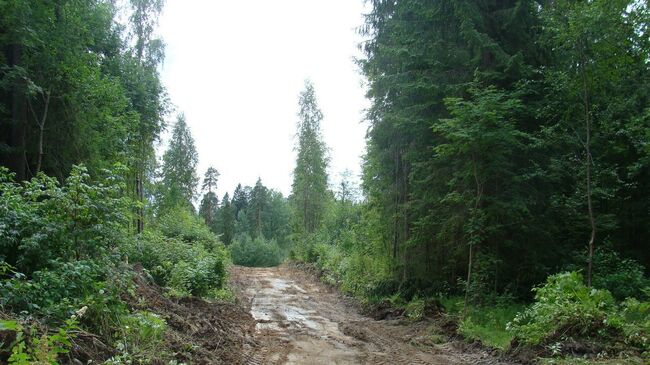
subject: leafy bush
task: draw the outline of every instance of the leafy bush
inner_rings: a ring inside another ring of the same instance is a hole
[[[222,289],[227,275],[226,270],[227,253],[224,247],[218,242],[214,236],[208,239],[208,247],[202,245],[206,240],[202,238],[197,242],[185,242],[176,237],[168,237],[159,232],[152,231],[146,232],[131,244],[125,246],[125,250],[131,261],[140,263],[153,277],[160,286],[170,286],[178,295],[207,295],[212,289]],[[217,242],[214,246],[209,242]]]
[[[159,348],[163,340],[167,325],[164,319],[160,318],[157,314],[145,311],[139,311],[131,314],[125,315],[121,318],[121,327],[120,325],[121,337],[117,346],[122,351],[132,354],[145,354],[149,352],[154,351]]]
[[[17,268],[17,271],[30,275],[34,271],[53,266],[53,260],[74,260],[99,258],[107,254],[126,238],[131,201],[125,192],[126,188],[123,178],[124,168],[117,165],[113,171],[104,171],[104,175],[92,184],[86,169],[82,166],[74,166],[70,175],[62,186],[56,180],[41,173],[31,180],[22,184],[14,183],[12,174],[4,167],[0,167],[0,245],[0,259]]]
[[[15,333],[15,339],[8,345],[11,352],[7,360],[7,364],[14,365],[45,364],[57,364],[56,360],[59,355],[68,353],[68,349],[72,346],[71,339],[74,336],[72,332],[78,329],[76,317],[71,317],[55,332],[51,334],[44,332],[39,335],[37,326],[33,325],[29,328],[29,336],[26,337],[24,333],[25,329],[19,322],[11,320],[4,320],[0,321],[0,331],[9,331]]]
[[[213,233],[209,229],[200,218],[185,208],[176,208],[167,212],[156,221],[155,228],[166,237],[171,238],[176,238],[185,242],[204,245],[206,248],[211,249],[219,243],[217,236]]]
[[[190,262],[180,261],[172,268],[169,285],[181,294],[189,294],[201,296],[205,296],[209,294],[212,289],[221,289],[224,283],[226,274],[224,260],[223,256],[216,255],[211,253],[199,252],[197,257]]]
[[[71,262],[58,262],[53,269],[44,269],[33,273],[32,278],[28,278],[23,274],[13,271],[5,273],[8,277],[0,282],[0,307],[4,310],[25,315],[34,315],[46,319],[50,322],[60,323],[74,314],[82,307],[86,306],[87,310],[82,322],[88,328],[100,334],[109,334],[119,315],[127,311],[119,296],[130,280],[114,268],[109,267],[108,263],[103,265],[93,261],[73,261]]]
[[[266,241],[263,237],[258,237],[254,240],[247,234],[241,234],[236,237],[234,241],[229,247],[231,254],[234,263],[239,265],[253,267],[267,267],[276,266],[280,264],[282,260],[282,252],[275,240]]]
[[[561,340],[587,338],[600,341],[604,344],[612,345],[621,340],[644,351],[648,351],[648,309],[649,304],[632,299],[618,306],[610,292],[606,290],[589,288],[584,285],[582,276],[576,271],[549,276],[545,285],[535,288],[535,303],[518,315],[507,326],[519,342],[531,345],[548,345]]]
[[[643,289],[650,287],[650,281],[644,276],[645,268],[637,262],[631,259],[622,258],[618,253],[609,249],[598,249],[594,256],[594,261],[593,286],[598,288],[607,289],[617,300],[624,300],[625,298],[632,297],[639,299],[644,299]]]

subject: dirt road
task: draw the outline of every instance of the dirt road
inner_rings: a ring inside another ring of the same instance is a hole
[[[320,283],[312,276],[299,270],[283,266],[275,268],[255,268],[233,267],[231,273],[231,283],[239,292],[240,299],[249,305],[250,311],[256,321],[253,345],[246,348],[245,361],[250,364],[454,364],[474,364],[493,365],[510,364],[498,360],[481,349],[462,350],[458,343],[437,343],[442,336],[435,336],[436,328],[432,322],[411,323],[405,320],[389,320],[377,321],[363,316],[344,298],[335,291]]]

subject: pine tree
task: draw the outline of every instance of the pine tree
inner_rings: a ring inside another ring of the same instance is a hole
[[[292,187],[292,199],[294,210],[295,225],[301,233],[312,233],[320,227],[327,198],[327,171],[328,159],[326,155],[326,147],[321,135],[320,124],[323,118],[322,113],[318,107],[313,84],[309,81],[305,81],[305,90],[300,94],[297,133],[298,140],[296,148],[297,154],[296,166],[294,170],[294,177]]]

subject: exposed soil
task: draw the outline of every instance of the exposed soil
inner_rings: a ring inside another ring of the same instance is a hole
[[[450,341],[444,335],[444,330],[434,321],[425,321],[414,323],[402,318],[381,320],[376,320],[363,316],[352,302],[320,282],[314,276],[287,266],[272,268],[247,268],[234,266],[231,270],[231,284],[237,289],[240,301],[246,305],[255,320],[253,336],[254,340],[245,342],[243,362],[249,364],[458,364],[504,365],[512,363],[496,358],[482,348],[464,345],[460,342]]]
[[[135,309],[147,310],[161,315],[166,321],[169,329],[166,333],[165,343],[167,352],[180,362],[191,364],[238,364],[245,363],[243,356],[245,347],[251,347],[252,335],[254,330],[255,322],[249,313],[240,305],[225,303],[212,303],[199,298],[192,297],[177,299],[171,299],[163,295],[162,289],[147,281],[136,267],[136,302],[130,301],[131,306]]]

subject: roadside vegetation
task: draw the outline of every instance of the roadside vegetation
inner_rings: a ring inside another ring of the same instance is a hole
[[[192,206],[198,194],[197,155],[193,138],[181,112],[172,126],[168,147],[160,161],[156,161],[154,149],[172,109],[157,72],[164,54],[161,40],[152,36],[162,1],[136,1],[125,3],[121,9],[112,2],[45,2],[13,1],[0,4],[0,28],[7,30],[0,38],[1,62],[0,185],[0,362],[11,364],[104,363],[110,364],[214,362],[215,358],[228,364],[228,354],[213,355],[188,329],[204,320],[187,316],[196,304],[186,298],[201,297],[215,303],[232,300],[232,295],[225,286],[230,253]],[[208,331],[201,336],[207,339],[216,336],[236,343],[236,332],[245,333],[235,324],[228,324],[233,329]],[[228,318],[213,318],[216,311],[230,311],[207,302],[199,310],[213,324]],[[116,22],[121,10],[129,23],[128,31]]]
[[[237,362],[244,334],[250,327],[226,285],[228,264],[265,267],[278,265],[287,259],[318,269],[324,281],[359,299],[371,313],[440,322],[441,333],[432,333],[440,342],[461,336],[518,359],[551,364],[573,363],[646,362],[650,359],[650,73],[650,9],[647,2],[629,0],[557,1],[371,1],[360,31],[365,38],[357,62],[368,86],[367,137],[361,177],[346,170],[330,177],[328,149],[321,130],[322,117],[315,85],[308,80],[299,96],[293,180],[289,197],[264,185],[261,179],[218,197],[219,171],[211,166],[200,179],[197,173],[198,155],[183,112],[174,112],[157,71],[164,60],[164,42],[154,34],[163,0],[132,0],[119,7],[114,1],[0,1],[0,251],[0,361],[10,364],[96,362],[111,364],[152,363]],[[166,152],[158,159],[155,148],[165,130],[171,131]]]
[[[650,190],[648,148],[648,68],[650,8],[638,1],[577,1],[437,2],[373,2],[361,32],[368,38],[361,46],[364,56],[358,62],[367,81],[369,98],[367,147],[360,184],[343,180],[341,186],[329,186],[327,149],[319,129],[322,116],[310,83],[300,97],[297,154],[293,188],[293,244],[289,258],[311,264],[321,273],[323,280],[360,299],[373,312],[386,316],[388,306],[396,313],[412,319],[430,316],[446,325],[451,318],[454,324],[446,334],[500,349],[506,354],[529,361],[541,358],[569,362],[629,358],[630,363],[641,363],[649,359],[650,313],[648,194]],[[360,186],[360,194],[350,194],[350,187]]]

